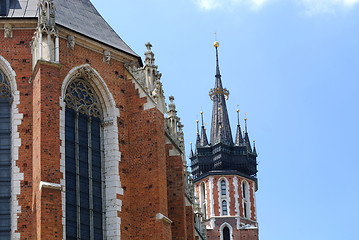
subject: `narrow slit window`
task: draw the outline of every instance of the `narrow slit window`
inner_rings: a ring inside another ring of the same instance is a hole
[[[225,180],[222,180],[221,183],[221,192],[222,196],[226,196],[227,192],[226,194],[226,184]]]
[[[226,201],[222,201],[222,215],[228,215],[227,204],[227,202]]]

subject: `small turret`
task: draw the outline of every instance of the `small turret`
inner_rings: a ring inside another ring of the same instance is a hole
[[[201,128],[200,144],[202,146],[206,146],[208,145],[208,141],[206,133],[206,130],[204,125],[203,112],[201,112],[202,125]]]
[[[237,145],[237,146],[241,144],[242,143],[243,143],[242,131],[241,128],[239,118],[239,111],[237,108],[237,117],[238,121],[237,128],[236,136],[235,145]]]

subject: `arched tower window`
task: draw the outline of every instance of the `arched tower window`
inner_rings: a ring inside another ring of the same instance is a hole
[[[221,192],[222,196],[226,196],[226,184],[225,180],[222,180],[221,183]]]
[[[227,201],[223,200],[225,201],[222,201],[222,215],[228,215],[227,205]]]
[[[201,200],[202,208],[204,215],[204,219],[208,218],[207,217],[206,208],[206,193],[205,184],[203,181],[201,184],[200,190],[201,188],[200,193],[201,191]]]
[[[65,119],[65,151],[66,181],[66,239],[103,239],[103,191],[102,170],[103,166],[102,161],[103,156],[102,145],[103,143],[101,134],[102,112],[99,100],[93,88],[85,79],[80,78],[72,81],[67,88],[64,100],[66,104]]]
[[[242,186],[243,205],[243,216],[246,218],[250,218],[250,204],[249,191],[249,187],[247,182],[245,181],[243,181]]]
[[[11,118],[11,106],[10,106],[12,98],[10,86],[9,82],[5,75],[0,71],[0,239],[10,239],[11,231],[11,124],[10,126]]]
[[[230,240],[230,230],[227,226],[223,228],[223,240]]]

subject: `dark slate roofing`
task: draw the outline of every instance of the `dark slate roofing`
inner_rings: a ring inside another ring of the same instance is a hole
[[[229,144],[233,144],[233,142],[231,130],[228,115],[225,99],[225,95],[221,93],[217,95],[212,99],[213,101],[212,121],[211,126],[211,136],[210,140],[212,145],[217,143],[222,142]],[[216,46],[216,73],[215,88],[213,89],[223,90],[222,82],[219,68],[218,57],[218,50]]]
[[[89,0],[54,0],[56,11],[56,23],[62,26],[99,41],[113,47],[130,54],[139,57],[118,35],[103,18]],[[10,0],[11,2],[9,11],[7,17],[10,18],[34,18],[38,16],[37,8],[39,0]]]

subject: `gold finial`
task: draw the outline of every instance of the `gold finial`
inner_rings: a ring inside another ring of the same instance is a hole
[[[247,118],[243,119],[246,121],[247,121]]]
[[[199,120],[196,120],[196,123],[199,123]]]
[[[223,109],[220,108],[217,110],[221,111]]]
[[[242,132],[244,133],[246,131],[243,130]]]
[[[201,111],[200,114],[203,114],[203,111]]]
[[[236,110],[238,114],[239,110],[239,109]]]
[[[257,140],[253,140],[254,144],[256,141]]]
[[[214,42],[214,47],[217,48],[219,47],[219,42],[217,41]]]
[[[245,115],[248,115],[248,113],[245,113]]]

